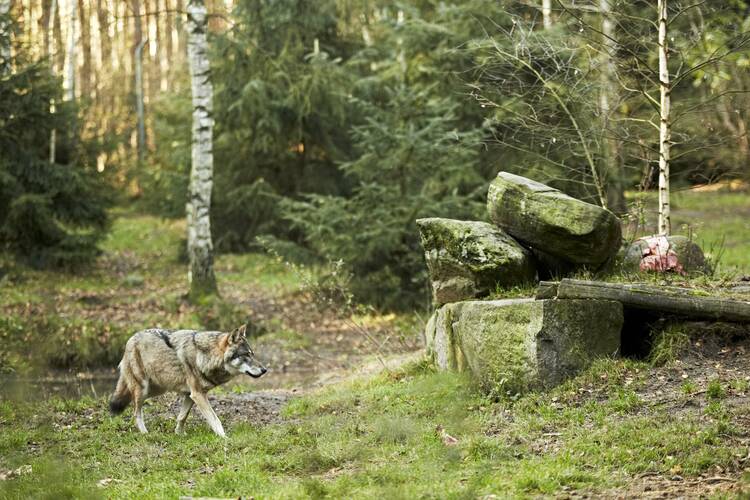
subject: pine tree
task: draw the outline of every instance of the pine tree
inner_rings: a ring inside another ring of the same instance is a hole
[[[51,129],[72,130],[71,137],[75,135],[76,125],[74,103],[67,102],[58,107],[56,114],[50,114],[50,99],[61,100],[62,92],[59,80],[51,78],[48,66],[38,63],[27,63],[21,54],[16,54],[13,61],[0,62],[0,103],[0,244],[19,259],[35,267],[58,267],[69,268],[88,263],[98,254],[97,244],[107,227],[108,191],[98,172],[88,167],[75,144],[62,142],[57,159],[64,164],[51,164],[48,156]]]

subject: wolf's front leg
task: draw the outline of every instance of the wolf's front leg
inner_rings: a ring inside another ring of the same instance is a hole
[[[222,425],[211,406],[205,394],[201,392],[191,392],[190,397],[195,403],[201,413],[204,417],[211,428],[215,433],[221,437],[225,438],[226,436]]]

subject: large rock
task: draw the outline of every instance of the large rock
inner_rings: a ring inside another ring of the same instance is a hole
[[[623,314],[622,305],[616,301],[590,300],[554,300],[510,299],[494,301],[470,301],[448,304],[438,309],[428,324],[426,332],[428,351],[439,370],[470,372],[485,391],[492,392],[518,392],[534,388],[553,386],[584,369],[595,359],[614,355],[619,351]]]
[[[612,257],[619,249],[621,238],[621,227],[618,218],[608,210],[576,199],[548,186],[517,175],[501,171],[490,185],[488,195],[488,211],[491,220],[515,238],[531,246],[572,263],[597,267]]]
[[[622,264],[623,270],[633,272],[675,272],[681,274],[696,272],[710,272],[702,249],[696,243],[684,236],[653,236],[638,239],[626,249]]]
[[[495,290],[497,286],[511,286],[534,280],[537,276],[531,253],[502,230],[485,222],[455,220],[439,218],[428,218],[417,220],[432,287],[435,305],[483,296]]]

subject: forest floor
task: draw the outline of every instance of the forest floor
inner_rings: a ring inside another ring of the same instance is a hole
[[[565,497],[658,498],[750,495],[750,334],[738,326],[697,323],[674,324],[660,340],[657,360],[605,360],[556,389],[493,401],[482,396],[465,377],[434,372],[420,355],[422,319],[416,315],[336,314],[320,309],[298,285],[308,278],[270,257],[258,255],[223,255],[215,263],[222,299],[195,306],[185,302],[185,265],[177,258],[183,223],[124,213],[118,216],[96,267],[84,273],[65,275],[6,266],[0,279],[0,369],[8,373],[0,379],[0,497],[158,497],[196,496],[261,498],[296,497]],[[259,381],[238,380],[212,392],[212,403],[229,434],[227,441],[214,437],[197,414],[190,415],[185,436],[173,435],[174,401],[166,396],[153,400],[145,410],[149,435],[137,434],[130,412],[111,418],[105,408],[124,340],[135,330],[151,326],[231,328],[248,317],[264,331],[254,342],[255,351],[271,370]],[[745,193],[687,193],[675,196],[674,219],[677,232],[690,233],[719,262],[720,271],[738,277],[750,274],[750,197]]]

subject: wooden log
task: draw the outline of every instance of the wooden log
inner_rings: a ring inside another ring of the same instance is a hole
[[[750,322],[750,301],[705,296],[706,292],[702,290],[668,286],[660,286],[637,283],[613,283],[568,279],[558,282],[541,282],[536,298],[549,298],[551,294],[560,299],[586,299],[615,300],[621,302],[626,307],[646,310],[698,319],[705,319],[735,322]],[[556,293],[552,292],[556,286]]]
[[[537,300],[552,299],[557,297],[558,289],[558,282],[540,281],[535,298]]]

